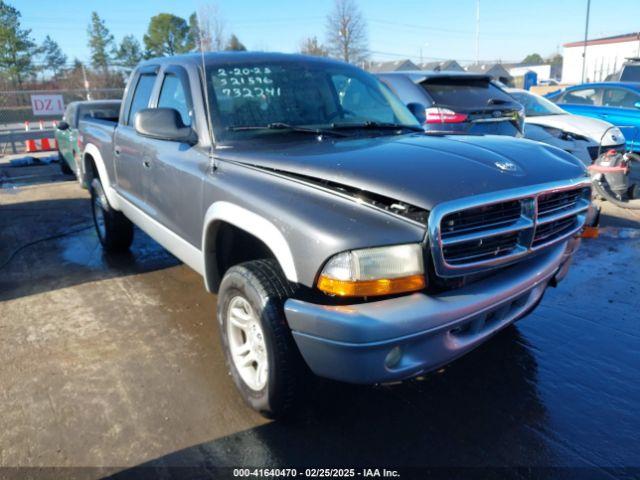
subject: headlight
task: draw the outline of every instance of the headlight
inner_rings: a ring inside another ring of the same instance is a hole
[[[421,244],[408,244],[395,246],[361,249],[344,252],[331,257],[323,269],[317,283],[318,288],[325,293],[333,295],[362,297],[369,296],[376,296],[403,293],[420,290],[426,286]]]
[[[620,129],[616,127],[609,130],[608,133],[612,141],[617,144],[624,143],[625,139],[624,135]]]

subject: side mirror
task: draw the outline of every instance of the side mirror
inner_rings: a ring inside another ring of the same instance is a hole
[[[421,124],[426,121],[426,112],[425,114],[426,106],[416,102],[412,102],[407,104],[408,109]]]
[[[62,131],[66,130],[70,128],[70,125],[65,121],[60,121],[57,125],[57,129]]]
[[[195,133],[191,127],[184,125],[181,115],[177,110],[170,108],[154,108],[152,109],[143,109],[137,112],[135,116],[134,125],[136,132],[140,135],[161,140],[180,142],[195,144],[197,140]]]
[[[638,109],[640,109],[640,102],[636,102],[635,104],[634,102],[634,107]]]

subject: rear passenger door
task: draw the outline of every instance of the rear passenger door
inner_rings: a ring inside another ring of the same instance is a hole
[[[132,80],[135,86],[130,96],[131,100],[127,100],[127,108],[123,115],[122,121],[118,124],[113,142],[117,189],[123,197],[138,208],[148,212],[143,184],[143,166],[147,161],[147,151],[144,145],[149,141],[136,133],[134,126],[135,115],[140,109],[148,108],[154,91],[158,73],[158,66],[152,66],[141,69]]]
[[[208,163],[208,154],[198,147],[187,143],[147,138],[148,163],[143,169],[144,182],[147,202],[154,218],[175,233],[196,247],[200,246],[202,233],[201,204],[203,179]],[[173,65],[165,68],[160,76],[160,86],[154,106],[178,110],[184,125],[189,126],[197,131],[190,84],[188,74],[182,66]]]

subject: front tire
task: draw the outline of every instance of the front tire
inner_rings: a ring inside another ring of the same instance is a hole
[[[133,240],[134,231],[132,222],[121,213],[113,209],[109,204],[102,185],[99,178],[94,178],[91,183],[90,188],[93,218],[98,237],[105,251],[110,252],[119,252],[126,251],[130,246]]]
[[[275,260],[268,259],[247,262],[230,268],[224,276],[218,294],[217,314],[225,357],[233,380],[246,403],[255,410],[269,418],[281,417],[291,410],[301,390],[307,371],[304,361],[298,351],[286,321],[283,308],[285,300],[293,294],[292,289]]]

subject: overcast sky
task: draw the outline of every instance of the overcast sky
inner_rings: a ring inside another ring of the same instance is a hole
[[[418,62],[421,52],[424,61],[449,57],[466,63],[475,59],[476,0],[357,0],[368,25],[369,43],[374,60],[391,60],[406,57]],[[519,62],[529,53],[537,52],[545,56],[562,50],[562,43],[579,40],[583,38],[587,0],[480,0],[480,58]],[[201,5],[208,3],[201,0],[68,0],[56,2],[44,2],[40,0],[7,0],[23,13],[23,26],[32,29],[33,36],[40,42],[48,33],[58,42],[69,58],[89,59],[86,30],[92,10],[97,11],[118,41],[126,34],[134,34],[141,42],[150,17],[161,12],[172,13],[186,18]],[[315,35],[322,41],[325,36],[325,19],[333,4],[333,0],[218,0],[217,4],[225,20],[228,33],[235,33],[249,49],[294,52],[306,36]],[[640,30],[640,0],[592,0],[590,37],[627,33]]]

